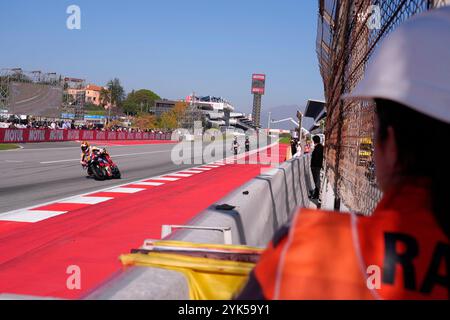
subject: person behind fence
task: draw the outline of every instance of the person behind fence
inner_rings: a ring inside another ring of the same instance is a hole
[[[291,150],[292,156],[294,156],[297,152],[297,142],[295,138],[293,137],[292,136],[290,140]]]
[[[368,64],[364,78],[346,98],[374,101],[376,106],[374,137],[376,179],[384,195],[371,216],[303,209],[295,214],[291,223],[278,231],[249,277],[248,283],[237,298],[242,299],[449,299],[450,267],[449,225],[450,205],[450,172],[444,159],[439,166],[420,146],[428,145],[433,150],[442,150],[442,144],[450,135],[450,28],[450,6],[426,12],[408,20],[385,38]]]
[[[314,145],[314,149],[312,153],[310,167],[311,165],[311,171],[315,187],[313,191],[310,192],[312,199],[318,199],[320,195],[320,187],[321,181],[320,177],[323,164],[324,155],[323,150],[324,149],[319,136],[315,135],[313,138]]]
[[[232,150],[234,153],[234,155],[237,155],[239,151],[240,145],[238,141],[237,137],[234,137],[234,139],[232,143]]]

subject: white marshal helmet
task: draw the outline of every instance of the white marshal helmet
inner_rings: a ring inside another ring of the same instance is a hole
[[[350,94],[343,95],[343,98],[369,99],[380,98],[394,101],[407,106],[419,112],[444,122],[450,123],[450,6],[446,6],[417,15],[401,25],[384,39],[369,61],[364,77]]]

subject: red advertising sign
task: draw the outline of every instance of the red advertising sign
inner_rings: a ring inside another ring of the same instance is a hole
[[[69,141],[86,140],[171,140],[171,133],[162,133],[136,132],[116,132],[87,130],[63,130],[41,129],[10,129],[0,128],[0,143],[16,143],[39,142]]]
[[[259,94],[263,95],[265,92],[265,78],[266,78],[265,74],[253,74],[252,77],[252,91],[251,89],[252,94]]]

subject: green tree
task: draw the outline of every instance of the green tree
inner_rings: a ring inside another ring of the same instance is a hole
[[[179,127],[183,120],[187,111],[187,103],[183,102],[177,102],[173,108],[169,111],[164,112],[160,117],[158,123],[159,123],[159,127],[163,129],[175,129]]]
[[[132,101],[129,101],[127,98],[123,103],[122,108],[124,113],[135,116],[136,115],[139,113],[140,109],[139,105]]]
[[[174,129],[178,127],[178,122],[175,113],[172,111],[167,111],[169,112],[164,112],[161,116],[159,120],[159,127],[162,129]]]
[[[110,103],[111,99],[111,95],[108,89],[102,88],[100,92],[100,101],[102,106],[105,107],[106,105]]]
[[[100,105],[96,105],[92,103],[87,103],[84,105],[84,109],[88,111],[104,111],[104,107]]]
[[[63,102],[67,104],[68,105],[72,105],[75,101],[74,97],[73,96],[73,95],[66,93],[64,93],[63,96]]]
[[[142,113],[135,117],[134,118],[132,122],[132,127],[137,127],[141,129],[152,129],[156,128],[157,124],[156,117],[147,113]]]
[[[178,102],[176,102],[174,107],[172,110],[176,119],[178,123],[180,123],[186,114],[188,105],[187,104],[186,102],[180,101]]]
[[[123,101],[125,97],[125,92],[123,87],[121,86],[120,81],[118,78],[113,78],[115,79],[109,81],[107,84],[106,89],[103,89],[100,93],[100,99],[102,103],[106,104],[110,103],[113,107],[121,107]]]
[[[133,110],[137,113],[138,112],[149,112],[149,109],[154,106],[155,101],[161,99],[161,97],[152,91],[147,89],[139,89],[141,90],[133,91],[128,94],[127,98],[125,101],[129,109]]]

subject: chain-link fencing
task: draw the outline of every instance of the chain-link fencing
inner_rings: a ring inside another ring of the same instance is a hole
[[[364,75],[366,66],[374,50],[378,46],[385,36],[413,15],[440,6],[450,4],[449,0],[333,0],[319,0],[319,9],[317,43],[317,53],[325,91],[327,115],[325,130],[326,140],[326,177],[332,185],[337,199],[336,208],[341,200],[351,210],[367,214],[371,213],[381,197],[381,193],[376,184],[374,172],[373,143],[374,104],[366,102],[343,101],[340,96],[351,91]]]

